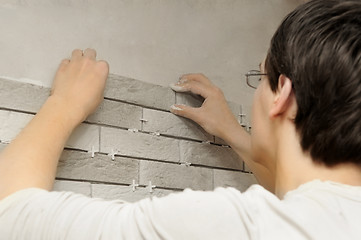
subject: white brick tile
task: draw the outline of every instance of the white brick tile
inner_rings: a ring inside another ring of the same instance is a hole
[[[175,103],[175,94],[170,88],[156,85],[132,79],[110,74],[107,83],[105,91],[104,96],[109,98],[116,99],[132,103],[140,104],[140,105],[158,109],[169,110],[170,106]]]
[[[189,188],[197,190],[211,190],[213,187],[213,182],[212,169],[198,167],[186,166],[174,164],[156,162],[146,161],[140,161],[140,184],[146,184],[150,181],[157,186],[171,188],[177,188],[182,189]]]
[[[139,164],[138,160],[128,159],[129,158],[116,157],[113,161],[109,155],[95,154],[95,158],[91,158],[91,154],[78,151],[65,150],[61,155],[57,171],[57,178],[64,178],[84,180],[119,183],[124,184],[131,183],[133,179],[138,180],[139,170]]]
[[[34,115],[15,112],[5,111],[0,110],[0,140],[3,142],[9,142],[13,140],[20,132],[31,120],[34,116]],[[93,145],[96,151],[100,150],[99,149],[99,127],[97,126],[86,124],[80,124],[75,130],[72,134],[67,142],[66,146],[68,147],[80,149],[85,150],[90,150]]]
[[[50,89],[26,83],[3,79],[0,79],[0,107],[13,109],[31,112],[36,113],[41,107],[48,97],[50,93]]]
[[[255,178],[253,174],[239,172],[233,171],[228,171],[224,170],[214,169],[214,184],[215,188],[218,187],[232,187],[236,188],[241,191],[245,191],[247,188],[253,184],[257,184],[256,178]]]
[[[134,202],[150,197],[162,197],[175,192],[174,191],[161,189],[154,189],[151,194],[148,189],[144,187],[137,187],[134,193],[131,186],[108,185],[104,184],[92,184],[92,197],[97,198],[101,198],[109,200],[122,200],[128,202]]]
[[[178,140],[163,137],[159,136],[153,136],[149,134],[139,132],[135,133],[125,130],[103,127],[101,127],[101,152],[107,153],[111,153],[112,150],[117,152],[120,155],[143,158],[146,158],[159,160],[175,162],[179,162],[179,149]]]
[[[17,112],[4,111],[0,110],[0,140],[3,142],[9,142],[13,140],[20,132],[30,121],[34,116],[30,114],[19,113]]]
[[[180,117],[168,112],[159,111],[150,109],[143,109],[143,118],[147,120],[143,125],[143,130],[151,132],[158,132],[162,134],[165,134],[178,137],[183,137],[198,140],[209,141],[213,141],[213,136],[204,131],[199,125],[192,121],[185,118]]]
[[[142,109],[141,107],[119,102],[107,100],[103,100],[102,104],[97,108],[96,112],[89,116],[87,119],[88,122],[105,124],[113,126],[128,128],[133,128],[140,129],[141,127]]]
[[[187,141],[181,141],[180,144],[181,158],[181,162],[186,162],[208,166],[217,167],[228,168],[232,169],[243,170],[243,165],[242,161],[238,156],[231,148],[204,143],[199,143]]]
[[[67,181],[61,180],[56,180],[53,187],[52,191],[70,191],[75,193],[79,193],[89,197],[91,197],[91,184],[86,182]]]
[[[202,104],[204,100],[201,96],[196,95],[189,93],[178,93],[177,91],[176,96],[176,104],[182,104],[193,107],[201,107]]]
[[[68,140],[66,144],[66,147],[84,150],[91,150],[93,146],[95,151],[99,151],[99,126],[87,124],[81,124],[74,130],[72,134]]]

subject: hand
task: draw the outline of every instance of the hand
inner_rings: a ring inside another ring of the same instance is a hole
[[[87,49],[84,51],[77,49],[72,52],[72,59],[64,59],[61,63],[56,74],[53,85],[50,98],[56,99],[56,101],[61,107],[69,112],[69,117],[73,118],[77,123],[77,124],[85,120],[88,115],[92,113],[101,102],[103,98],[103,94],[107,77],[108,76],[109,68],[108,63],[104,61],[96,61],[96,51],[92,49]]]
[[[197,123],[206,131],[211,134],[226,140],[228,135],[233,134],[233,129],[241,127],[229,108],[223,93],[219,88],[212,84],[210,80],[202,74],[188,74],[182,76],[177,84],[171,86],[172,89],[177,92],[191,92],[202,96],[205,100],[200,108],[194,108],[183,105],[173,105],[171,108],[171,112],[177,115],[191,119]]]

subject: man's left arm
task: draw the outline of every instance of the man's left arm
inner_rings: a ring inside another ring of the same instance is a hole
[[[51,190],[55,178],[58,161],[67,140],[75,127],[85,120],[88,115],[93,112],[103,99],[103,93],[109,69],[108,64],[103,61],[96,61],[96,52],[92,49],[86,49],[84,52],[78,49],[73,51],[71,59],[64,59],[60,65],[55,77],[51,94],[40,110],[31,121],[21,132],[0,154],[0,200],[17,191],[27,188],[33,187]]]

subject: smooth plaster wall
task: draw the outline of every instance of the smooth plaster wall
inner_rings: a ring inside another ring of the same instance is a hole
[[[0,0],[0,27],[1,31],[0,46],[0,75],[31,82],[49,87],[60,60],[69,56],[72,49],[89,47],[97,49],[99,58],[107,60],[113,73],[164,86],[176,81],[181,74],[191,72],[202,72],[211,78],[217,85],[223,89],[228,100],[250,106],[253,91],[247,88],[242,75],[250,69],[257,68],[267,51],[270,38],[283,17],[302,1],[296,0],[133,0]]]

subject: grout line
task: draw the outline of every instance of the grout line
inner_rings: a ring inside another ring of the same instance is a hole
[[[116,154],[115,157],[115,159],[120,158],[125,158],[133,160],[147,161],[156,162],[167,164],[180,165],[181,162],[174,162],[163,160],[140,157],[137,157],[125,155]],[[210,166],[199,164],[190,163],[192,167],[201,168],[213,169],[230,171],[247,173],[249,172],[242,170],[244,169],[234,169],[222,167],[212,166]],[[67,147],[64,149],[72,151],[78,151],[82,152],[87,153],[87,151],[79,149],[71,148],[67,148]],[[99,152],[96,154],[98,154],[106,156],[109,154],[103,152]]]
[[[128,186],[132,183],[126,184],[128,183],[120,183],[104,181],[90,180],[77,179],[67,178],[56,177],[55,180],[64,181],[82,182],[86,183],[90,183],[91,185],[96,184],[102,184],[118,186]],[[157,186],[157,189],[169,190],[178,191],[182,191],[185,189],[181,188],[174,188]],[[139,183],[139,187],[143,187],[146,188],[147,186],[148,185],[140,184]]]
[[[3,107],[0,107],[0,110],[7,111],[15,112],[20,113],[22,113],[30,115],[35,115],[36,113],[34,112],[22,110],[15,109]]]
[[[156,110],[164,112],[170,112],[170,110],[167,110],[155,107],[142,105],[143,104],[139,104],[132,102],[128,102],[124,100],[114,99],[115,98],[104,97],[104,100],[107,100],[117,102],[123,103],[131,105],[145,108],[149,109]]]

